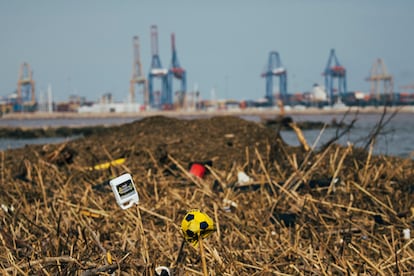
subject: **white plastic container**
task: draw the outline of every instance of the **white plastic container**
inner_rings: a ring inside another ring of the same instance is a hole
[[[117,202],[120,207],[125,210],[131,207],[134,203],[138,205],[139,197],[137,192],[132,178],[130,174],[127,173],[122,175],[111,180],[109,183],[115,196]]]

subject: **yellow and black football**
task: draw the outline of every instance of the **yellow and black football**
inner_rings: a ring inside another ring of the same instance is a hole
[[[191,244],[195,247],[197,246],[200,238],[204,239],[216,230],[213,220],[206,214],[197,209],[188,211],[184,217],[181,223],[181,229],[185,240]]]

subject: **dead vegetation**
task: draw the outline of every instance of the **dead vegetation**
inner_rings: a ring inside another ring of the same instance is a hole
[[[155,267],[162,265],[170,268],[174,275],[203,275],[202,262],[198,251],[184,243],[180,228],[181,221],[188,210],[195,208],[201,209],[215,221],[217,230],[203,242],[207,268],[210,275],[410,275],[414,269],[414,239],[402,236],[404,229],[414,229],[414,176],[413,161],[382,156],[373,156],[369,150],[338,146],[332,141],[318,152],[308,148],[287,146],[274,130],[234,117],[215,117],[210,119],[182,120],[164,117],[151,117],[133,123],[107,129],[98,134],[57,145],[32,146],[1,152],[1,180],[0,271],[6,275],[155,275]],[[123,211],[118,206],[108,184],[108,180],[126,172],[132,174],[140,199],[140,204]],[[188,173],[189,162],[211,160],[207,173],[201,180]],[[241,170],[253,179],[246,183],[238,183],[237,175]],[[101,163],[122,159],[126,161],[106,166]]]

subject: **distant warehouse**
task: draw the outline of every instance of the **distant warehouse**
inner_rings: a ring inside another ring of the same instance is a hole
[[[121,103],[123,102],[118,103],[114,102],[115,103],[97,103],[92,105],[88,105],[80,106],[78,110],[79,113],[124,113],[139,112],[141,109],[141,104],[137,103]]]

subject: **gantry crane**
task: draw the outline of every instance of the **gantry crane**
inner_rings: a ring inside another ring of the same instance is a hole
[[[287,70],[282,66],[280,58],[279,53],[275,51],[271,51],[269,54],[267,67],[265,71],[260,75],[266,79],[266,94],[265,96],[269,103],[272,107],[274,103],[273,88],[273,78],[278,76],[279,80],[279,88],[280,100],[284,103],[288,102],[287,85]]]
[[[379,57],[373,64],[371,69],[370,76],[365,79],[371,83],[371,88],[370,93],[375,102],[373,102],[377,105],[382,102],[384,104],[393,103],[394,99],[393,94],[393,76],[389,74],[383,60]],[[380,83],[383,82],[383,90],[381,94]]]
[[[345,67],[340,64],[336,55],[334,49],[331,49],[328,61],[325,69],[323,73],[325,80],[325,88],[328,94],[329,100],[332,106],[335,102],[335,96],[339,99],[344,96],[347,91],[346,72]],[[337,78],[337,89],[334,88],[334,82]]]
[[[17,104],[19,108],[22,108],[24,104],[25,105],[29,105],[33,106],[36,102],[35,97],[35,82],[33,79],[33,73],[28,63],[24,62],[20,67],[19,76],[17,84]]]
[[[152,58],[151,67],[148,78],[148,82],[149,104],[152,106],[161,107],[165,105],[172,105],[172,98],[169,94],[168,87],[168,69],[163,68],[161,64],[160,58],[158,52],[158,31],[156,25],[151,25],[151,46]],[[160,99],[156,101],[155,96],[155,92],[153,86],[154,77],[161,79],[161,91],[159,93]]]
[[[180,102],[181,105],[182,103],[183,98],[184,99],[186,91],[186,71],[180,66],[175,45],[175,34],[173,33],[171,34],[171,38],[172,56],[171,63],[168,75],[169,83],[169,90],[168,94],[172,96],[174,92],[173,89],[173,82],[174,78],[175,78],[181,81],[181,89],[179,92],[180,98],[179,96]]]
[[[130,81],[130,99],[132,103],[135,102],[135,85],[141,86],[142,88],[143,95],[144,99],[144,105],[147,106],[149,102],[148,92],[147,85],[147,80],[144,74],[143,73],[141,60],[140,55],[140,50],[139,37],[134,35],[133,40],[133,46],[134,60],[132,72],[132,77]]]

